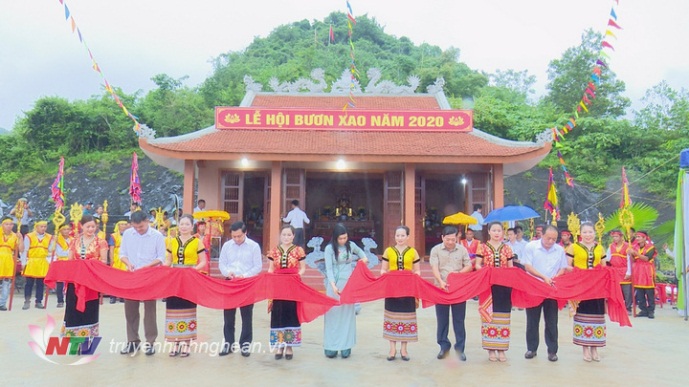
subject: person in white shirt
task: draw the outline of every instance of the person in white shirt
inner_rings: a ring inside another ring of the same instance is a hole
[[[262,268],[262,258],[260,246],[246,236],[246,225],[241,220],[231,225],[230,230],[231,240],[227,241],[222,247],[219,258],[219,268],[223,276],[230,280],[252,277],[258,275]],[[252,325],[253,303],[239,308],[242,321],[242,327],[238,344],[235,341],[235,327],[236,309],[224,309],[224,336],[225,342],[219,355],[224,356],[241,349],[242,356],[246,357],[250,356],[250,350],[253,337]]]
[[[482,236],[483,227],[485,222],[482,212],[482,205],[480,204],[475,204],[474,207],[474,211],[470,216],[476,219],[478,223],[476,224],[469,225],[468,227],[478,233],[479,233],[479,236]],[[478,238],[481,239],[483,238]]]
[[[556,243],[558,236],[558,229],[550,224],[545,229],[544,233],[540,239],[528,243],[523,252],[522,263],[528,273],[541,280],[550,286],[554,286],[554,278],[564,273],[569,267],[564,248]],[[536,355],[539,343],[539,326],[542,309],[545,322],[545,331],[544,335],[548,353],[548,360],[554,362],[558,360],[557,354],[558,348],[558,305],[555,299],[545,299],[540,305],[526,309],[527,324],[526,331],[527,351],[525,355],[525,359],[533,359]]]
[[[193,213],[194,213],[205,210],[206,204],[206,203],[204,199],[199,199],[197,203],[197,206],[193,209]]]
[[[508,241],[505,243],[510,246],[514,254],[513,263],[518,266],[521,265],[520,257],[523,255],[523,251],[527,243],[524,241],[517,241],[517,234],[514,228],[508,228],[507,233]]]
[[[131,271],[163,264],[166,259],[165,237],[159,232],[150,226],[147,215],[142,211],[134,211],[131,216],[131,228],[127,229],[123,234],[119,253],[121,262]],[[136,353],[141,345],[138,330],[140,321],[139,306],[142,301],[144,304],[144,331],[147,344],[145,351],[146,355],[153,355],[155,350],[153,345],[157,337],[156,300],[139,301],[126,299],[124,304],[128,345],[119,353],[123,354]]]
[[[294,244],[305,248],[304,224],[310,224],[310,221],[305,212],[300,209],[299,204],[299,200],[294,199],[291,203],[292,209],[283,220],[283,222],[288,223],[295,229],[295,233]]]

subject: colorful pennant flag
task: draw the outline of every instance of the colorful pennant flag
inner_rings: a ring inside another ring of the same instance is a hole
[[[84,40],[82,34],[65,1],[66,0],[59,0],[64,7],[65,20],[69,22],[72,33],[76,32],[79,40],[84,46],[87,51],[92,62],[91,66],[103,79],[105,84],[105,88],[123,111],[125,115],[133,121],[134,125],[134,129],[137,134],[140,134],[140,130],[141,126],[135,116],[131,114],[121,102],[119,98],[113,89],[109,84],[102,70],[96,61],[90,49]]]
[[[604,40],[601,43],[601,48],[591,72],[591,78],[579,102],[575,107],[569,120],[562,128],[562,131],[556,134],[553,130],[553,138],[555,142],[555,148],[559,149],[563,147],[558,143],[564,140],[564,136],[574,129],[581,114],[589,112],[589,107],[592,103],[592,100],[596,98],[596,87],[601,84],[602,70],[608,68],[606,60],[610,58],[606,50],[614,51],[614,48],[607,37],[617,39],[617,36],[612,32],[610,28],[606,28]],[[573,179],[566,169],[564,159],[558,149],[558,156],[568,186],[573,186]],[[621,29],[621,27],[616,23],[617,15],[614,5],[610,10],[610,15],[607,26],[612,28]],[[615,1],[616,5],[619,2]]]
[[[60,159],[58,172],[56,177],[51,187],[51,200],[55,203],[56,207],[56,212],[60,212],[64,206],[65,202],[64,187],[64,159],[62,156]]]
[[[141,188],[140,181],[138,173],[138,157],[136,152],[133,152],[132,162],[130,176],[130,185],[129,192],[131,199],[132,203],[141,204]]]
[[[543,208],[549,212],[547,213],[553,214],[556,220],[560,219],[559,207],[558,203],[557,192],[554,182],[552,167],[549,170],[549,174],[548,189],[545,201],[544,200]]]
[[[330,43],[334,43],[335,39],[333,28],[332,24],[331,23],[329,30],[329,35]]]
[[[626,172],[624,167],[622,167],[622,195],[620,204],[620,208],[624,208],[629,207],[632,203],[632,201],[629,194],[629,182],[627,178]]]

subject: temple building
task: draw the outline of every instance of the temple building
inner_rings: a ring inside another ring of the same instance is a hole
[[[245,220],[250,236],[267,250],[278,242],[279,229],[292,201],[298,199],[312,222],[306,229],[307,240],[314,236],[322,236],[329,241],[333,225],[340,221],[347,226],[351,238],[355,240],[370,237],[382,248],[394,244],[394,228],[401,224],[408,225],[413,233],[409,243],[424,253],[439,241],[442,217],[461,211],[471,214],[474,204],[482,204],[486,215],[491,209],[503,206],[503,181],[505,177],[529,170],[550,152],[550,142],[516,142],[495,137],[474,128],[471,110],[452,110],[442,90],[442,81],[430,86],[427,93],[413,93],[416,87],[404,86],[383,88],[367,86],[365,92],[355,83],[356,92],[348,93],[344,77],[327,93],[304,86],[282,91],[276,81],[271,92],[265,92],[249,78],[245,97],[238,107],[216,107],[215,125],[185,135],[164,138],[140,137],[139,146],[154,162],[184,174],[184,212],[191,212],[197,198],[205,199],[208,209],[222,209],[230,213],[232,220]]]

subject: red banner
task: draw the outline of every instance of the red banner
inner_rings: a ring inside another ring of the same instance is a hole
[[[216,107],[216,128],[229,130],[234,129],[323,130],[382,131],[437,131],[470,132],[473,127],[473,111],[469,110],[398,111],[376,110],[354,110],[296,109],[275,109],[224,107]]]

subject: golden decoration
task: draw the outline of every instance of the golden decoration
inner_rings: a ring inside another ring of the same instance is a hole
[[[161,207],[157,207],[159,208],[153,212],[155,212],[154,222],[155,224],[157,229],[159,229],[163,226],[165,225],[164,216],[164,212]]]
[[[19,231],[21,228],[21,224],[26,204],[26,201],[23,199],[19,199],[16,204],[15,207],[15,217],[17,220],[17,230]]]
[[[230,124],[235,124],[239,122],[240,120],[240,118],[238,114],[232,114],[228,113],[225,117],[225,122],[229,123]]]
[[[568,229],[571,233],[573,237],[574,242],[578,241],[578,237],[580,233],[580,220],[578,216],[573,212],[568,215],[567,223],[568,227]]]
[[[57,233],[60,227],[64,224],[66,220],[65,216],[61,213],[61,211],[56,210],[53,216],[52,221],[55,227],[55,232]]]
[[[71,207],[70,212],[70,218],[73,223],[74,227],[75,233],[77,233],[79,229],[79,222],[81,221],[83,214],[83,206],[77,203],[73,203]]]
[[[454,116],[449,119],[449,124],[453,126],[460,126],[464,125],[465,122],[463,117],[459,116]]]
[[[103,207],[103,212],[101,216],[101,220],[103,224],[103,232],[106,233],[106,227],[108,219],[108,214],[107,210],[108,206],[108,201],[106,200],[104,200]]]
[[[630,241],[631,239],[631,229],[634,225],[634,214],[630,211],[628,207],[624,207],[620,212],[618,217],[620,225],[623,227],[626,232],[627,240]]]
[[[598,237],[598,243],[602,245],[602,239],[605,229],[605,220],[600,212],[599,211],[598,218],[599,218],[597,222],[596,222],[594,226],[596,233]]]

